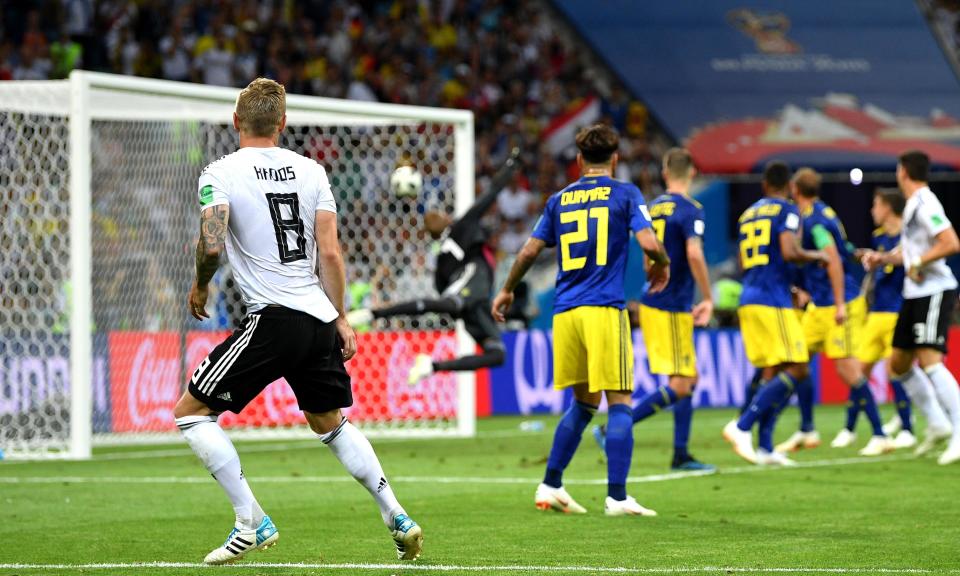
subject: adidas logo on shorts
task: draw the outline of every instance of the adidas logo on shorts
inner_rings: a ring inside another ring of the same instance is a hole
[[[232,398],[230,393],[229,392],[225,392],[225,393],[218,395],[217,398],[220,399],[227,401],[232,401]]]

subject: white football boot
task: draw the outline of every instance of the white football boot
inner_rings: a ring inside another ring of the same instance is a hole
[[[952,433],[951,428],[938,428],[928,427],[923,441],[918,444],[914,450],[914,454],[919,455],[924,455],[930,452],[938,446],[943,441],[950,437]]]
[[[357,309],[348,312],[346,317],[348,322],[351,326],[359,327],[371,324],[375,318],[371,309]]]
[[[607,516],[622,516],[626,515],[645,516],[652,517],[657,515],[656,511],[646,508],[638,503],[633,497],[627,496],[625,500],[619,501],[608,496],[605,500],[604,514]]]
[[[911,448],[917,445],[918,441],[917,439],[911,431],[901,429],[892,440],[893,447],[896,449]]]
[[[894,414],[887,423],[884,424],[882,428],[885,435],[889,437],[893,437],[897,435],[902,429],[902,421],[899,414]]]
[[[418,354],[415,359],[413,366],[412,366],[408,375],[408,385],[413,386],[434,373],[433,361],[431,356],[424,354]]]
[[[731,421],[723,428],[723,436],[725,440],[731,444],[735,453],[748,462],[752,464],[757,464],[757,456],[753,446],[753,440],[751,432],[747,431],[743,431],[738,428],[736,421]]]
[[[858,454],[862,456],[878,456],[890,452],[894,449],[893,443],[886,436],[872,436],[871,438],[865,447],[858,451]]]
[[[761,448],[757,450],[757,464],[765,466],[794,466],[798,465],[795,461],[789,458],[783,453],[775,451],[773,452],[769,452]]]
[[[233,562],[243,557],[251,551],[265,549],[275,545],[279,537],[278,530],[268,515],[264,517],[258,528],[254,529],[239,528],[235,527],[230,533],[223,545],[210,552],[204,559],[204,563],[210,565],[220,565]]]
[[[542,483],[537,486],[535,497],[535,504],[537,509],[545,511],[550,509],[570,514],[584,514],[588,511],[576,502],[566,491],[563,487],[555,488]]]
[[[852,446],[856,441],[856,433],[844,428],[838,432],[836,436],[831,442],[830,446],[833,448],[846,448]]]
[[[423,532],[421,527],[406,514],[398,514],[394,519],[394,524],[395,528],[391,532],[397,551],[397,557],[401,560],[415,560],[421,555],[423,540]]]
[[[942,453],[938,459],[938,464],[943,465],[948,465],[960,461],[960,437],[955,437],[950,442],[946,450]]]
[[[818,431],[814,430],[809,432],[797,431],[785,441],[775,447],[775,451],[783,453],[794,452],[803,449],[810,449],[817,448],[821,443],[821,439]]]

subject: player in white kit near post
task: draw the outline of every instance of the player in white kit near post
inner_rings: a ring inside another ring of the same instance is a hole
[[[960,461],[960,390],[954,377],[943,363],[950,317],[956,307],[958,283],[944,259],[960,251],[960,241],[940,202],[927,185],[930,161],[928,156],[920,151],[909,151],[900,156],[897,171],[898,183],[906,198],[900,247],[890,252],[869,252],[863,262],[871,269],[889,264],[903,264],[906,271],[903,292],[904,298],[894,333],[890,370],[893,376],[899,379],[913,402],[926,416],[928,423],[927,437],[917,449],[918,454],[928,452],[941,440],[950,438],[949,444],[938,460],[942,466]],[[915,359],[919,365],[919,369],[913,365]]]
[[[260,507],[244,477],[236,449],[216,421],[222,411],[239,412],[269,384],[282,377],[289,383],[312,430],[375,499],[401,559],[417,559],[422,546],[422,531],[399,504],[370,443],[340,412],[353,404],[351,382],[343,364],[357,352],[356,338],[344,314],[345,272],[338,239],[336,207],[325,169],[314,161],[278,146],[279,135],[286,125],[284,86],[260,77],[249,84],[238,96],[233,122],[240,135],[240,149],[206,166],[199,179],[201,230],[196,252],[196,279],[189,296],[190,312],[198,319],[206,318],[207,285],[218,268],[220,256],[225,250],[249,314],[240,327],[201,362],[175,408],[176,423],[190,446],[226,493],[235,510],[235,525],[223,545],[206,555],[206,564],[223,564],[239,559],[251,551],[272,546],[279,536],[276,526]]]

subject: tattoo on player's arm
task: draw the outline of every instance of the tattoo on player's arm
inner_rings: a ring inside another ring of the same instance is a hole
[[[196,262],[197,282],[198,286],[204,286],[209,283],[219,266],[219,259],[224,247],[226,237],[229,209],[227,205],[217,205],[201,211],[201,230],[196,252]]]

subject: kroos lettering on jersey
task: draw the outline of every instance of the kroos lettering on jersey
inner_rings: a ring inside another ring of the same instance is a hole
[[[287,166],[280,169],[255,167],[254,169],[257,179],[262,180],[270,180],[280,182],[291,180],[295,180],[296,176],[292,166]]]
[[[206,166],[199,179],[199,202],[202,209],[223,204],[230,206],[229,231],[225,244],[235,280],[249,311],[255,312],[272,303],[307,313],[325,322],[330,322],[338,316],[336,309],[324,293],[316,273],[315,212],[320,211],[337,212],[331,188],[324,168],[312,160],[285,149],[245,147]]]

